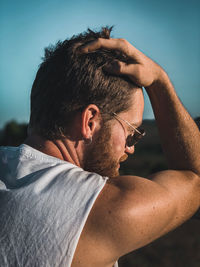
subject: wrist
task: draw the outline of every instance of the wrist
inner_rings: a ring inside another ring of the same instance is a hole
[[[158,67],[156,73],[157,78],[156,78],[150,86],[146,87],[145,88],[148,93],[152,91],[153,89],[153,91],[161,89],[169,88],[173,87],[171,82],[166,72],[158,65]]]

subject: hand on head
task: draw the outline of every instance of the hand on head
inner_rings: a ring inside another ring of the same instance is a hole
[[[128,76],[130,80],[131,80],[140,87],[148,87],[150,86],[159,79],[162,68],[157,64],[133,46],[127,41],[123,39],[119,39],[109,38],[111,39],[98,38],[98,39],[80,47],[79,50],[80,53],[90,53],[100,49],[112,50],[116,50],[121,52],[130,59],[129,62],[124,62],[116,60],[104,66],[104,70],[110,73],[117,75],[123,75]]]

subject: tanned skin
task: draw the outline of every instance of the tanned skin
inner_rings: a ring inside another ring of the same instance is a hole
[[[124,39],[104,39],[100,38],[80,48],[80,53],[89,53],[98,49],[119,50],[128,56],[130,60],[129,64],[117,61],[105,67],[105,71],[112,74],[128,76],[138,87],[138,91],[132,98],[133,106],[128,111],[118,114],[123,118],[137,126],[141,123],[143,110],[143,96],[140,87],[144,87],[151,101],[164,152],[168,162],[169,170],[156,173],[151,175],[150,179],[133,176],[120,176],[109,179],[96,201],[89,216],[80,238],[71,267],[111,267],[119,257],[138,248],[142,247],[177,227],[191,217],[200,208],[200,133],[195,123],[181,103],[165,71],[157,64]],[[91,104],[81,114],[76,116],[72,130],[72,134],[76,135],[77,143],[68,139],[63,140],[47,141],[36,135],[30,135],[26,143],[48,154],[70,162],[82,167],[83,158],[86,147],[84,140],[93,137],[94,143],[101,126],[101,119],[100,112],[97,106]],[[128,148],[125,144],[125,139],[128,134],[127,126],[114,119],[111,123],[112,127],[110,144],[113,149],[111,153],[116,160],[127,154],[134,153],[134,147]]]

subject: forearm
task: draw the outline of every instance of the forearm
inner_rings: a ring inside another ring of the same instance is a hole
[[[151,86],[146,88],[148,94],[151,102],[155,117],[159,131],[164,152],[166,156],[169,166],[169,168],[173,169],[184,170],[190,170],[200,175],[200,133],[198,128],[195,123],[182,104],[177,96],[175,91],[166,73],[161,70],[161,78]]]

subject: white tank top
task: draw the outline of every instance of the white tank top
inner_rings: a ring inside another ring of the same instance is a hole
[[[0,189],[0,263],[2,267],[8,266],[33,267],[70,267],[81,233],[93,205],[95,201],[105,184],[108,178],[99,175],[95,173],[90,173],[72,164],[47,155],[24,144],[19,147],[0,147]],[[115,267],[118,266],[116,262]]]

